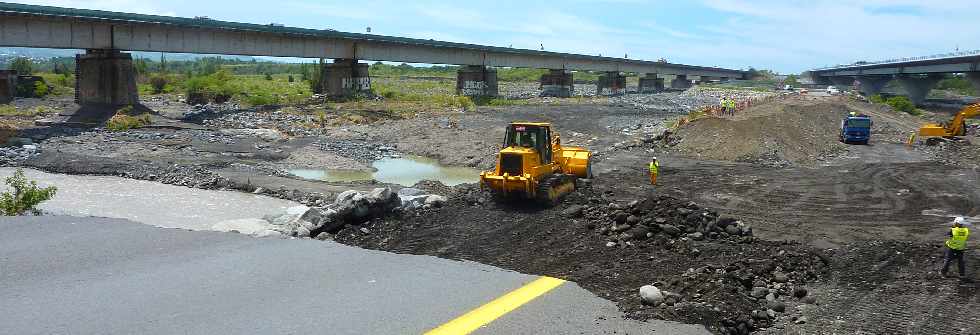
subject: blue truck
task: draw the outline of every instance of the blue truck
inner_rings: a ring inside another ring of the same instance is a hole
[[[871,131],[872,121],[869,115],[849,115],[842,120],[840,130],[839,138],[841,142],[846,143],[868,144],[871,137]]]

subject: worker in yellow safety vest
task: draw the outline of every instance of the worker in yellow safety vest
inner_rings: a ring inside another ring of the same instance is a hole
[[[656,157],[653,157],[653,159],[649,164],[650,181],[652,185],[656,185],[657,181],[657,178],[659,174],[659,162]]]
[[[729,100],[728,98],[728,106],[729,114],[730,116],[734,116],[736,108],[736,101],[734,98],[730,98]]]
[[[957,262],[960,280],[969,281],[966,275],[964,260],[964,250],[966,249],[967,239],[969,235],[969,229],[964,227],[965,219],[962,217],[956,217],[953,222],[953,226],[947,235],[949,238],[945,243],[946,247],[943,265],[941,273],[944,277],[948,277],[947,272],[954,258]]]

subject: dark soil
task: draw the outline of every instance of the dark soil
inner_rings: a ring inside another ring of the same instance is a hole
[[[747,235],[719,234],[706,226],[721,222],[736,224],[733,218],[719,218],[716,213],[688,202],[667,197],[652,196],[633,204],[610,203],[603,195],[586,189],[572,195],[556,208],[545,208],[515,203],[496,203],[479,190],[457,188],[457,192],[445,207],[400,218],[379,219],[367,224],[371,234],[363,234],[358,227],[349,227],[335,235],[337,241],[363,247],[401,253],[424,254],[453,259],[470,260],[527,273],[546,275],[571,280],[602,297],[614,301],[631,317],[641,319],[655,318],[701,324],[716,330],[724,324],[735,328],[737,320],[752,320],[753,311],[764,310],[766,301],[749,295],[753,286],[773,287],[784,296],[790,296],[794,287],[802,287],[825,269],[825,261],[812,251],[798,243],[763,241]],[[639,286],[653,284],[671,293],[663,306],[647,306],[642,304],[638,295]],[[763,316],[754,320],[749,328],[770,325],[772,320]],[[772,274],[782,271],[789,276],[782,284],[777,284]],[[659,222],[681,228],[681,231],[662,230]],[[682,230],[697,232],[712,231],[695,239]],[[627,226],[625,213],[632,213],[632,227]]]

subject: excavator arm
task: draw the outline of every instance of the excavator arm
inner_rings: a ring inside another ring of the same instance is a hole
[[[949,125],[949,133],[955,136],[964,136],[966,133],[965,120],[980,115],[980,103],[976,103],[966,107],[955,116]]]
[[[980,103],[976,103],[967,106],[960,111],[949,123],[941,124],[932,123],[922,126],[919,131],[919,136],[939,136],[943,137],[962,136],[966,134],[965,120],[980,115]]]

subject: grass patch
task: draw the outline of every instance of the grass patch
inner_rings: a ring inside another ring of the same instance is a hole
[[[51,113],[54,110],[49,107],[43,106],[37,106],[32,108],[26,109],[16,108],[15,106],[7,104],[8,105],[0,105],[0,116],[34,116]]]
[[[917,116],[922,115],[921,111],[917,109],[910,99],[904,96],[894,96],[887,99],[885,103],[893,108],[894,110],[904,112],[913,115]]]
[[[106,125],[106,128],[111,131],[122,131],[142,127],[151,124],[150,114],[146,113],[135,115],[131,115],[133,112],[133,106],[128,106],[118,110],[116,114],[109,119]]]

